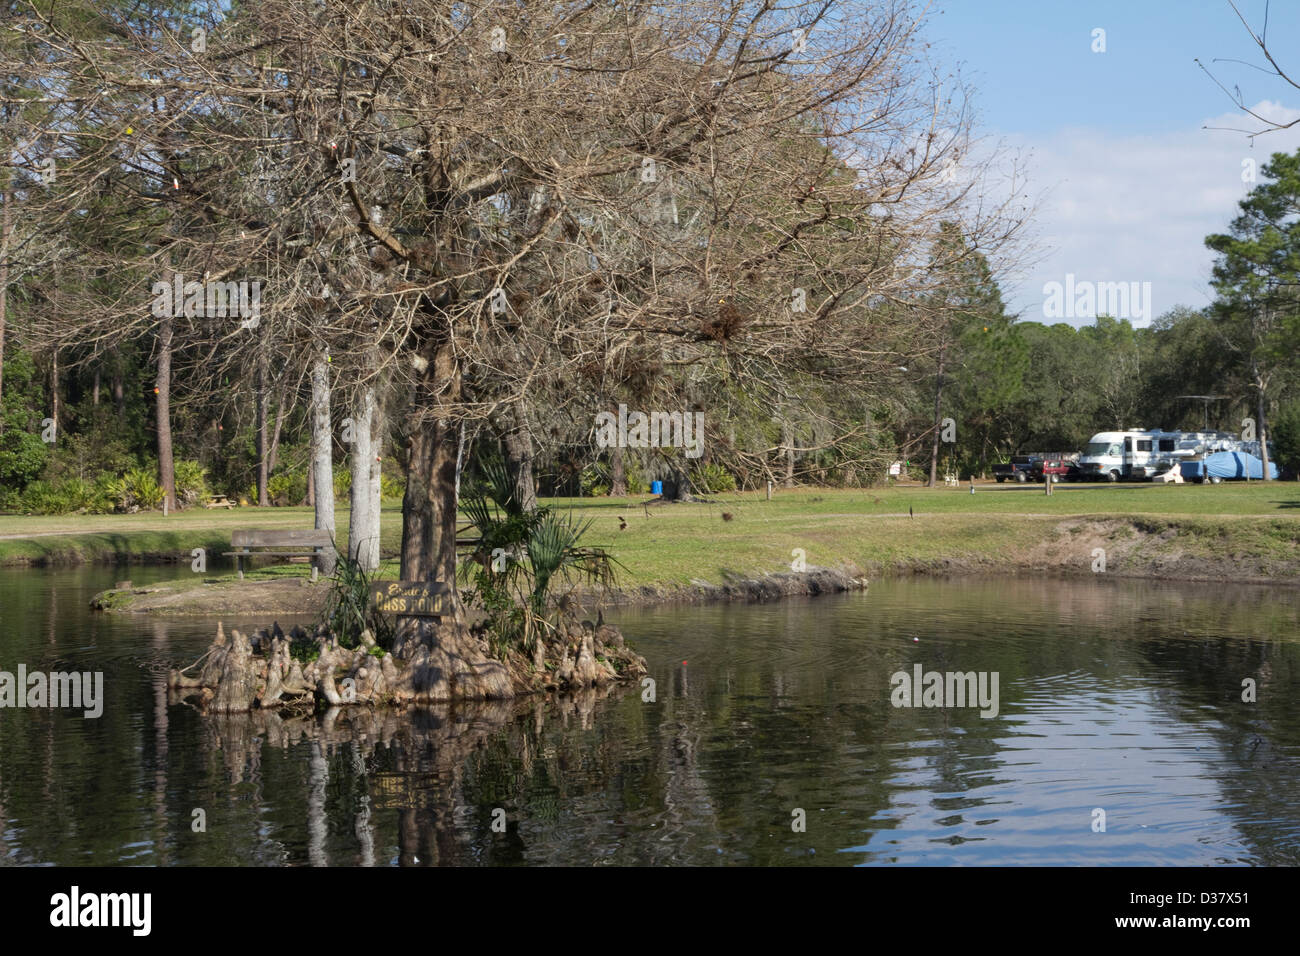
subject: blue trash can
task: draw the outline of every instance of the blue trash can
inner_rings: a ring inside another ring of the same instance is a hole
[[[661,480],[655,480],[657,481],[652,481],[651,490],[654,495],[662,495],[663,491],[663,484]]]

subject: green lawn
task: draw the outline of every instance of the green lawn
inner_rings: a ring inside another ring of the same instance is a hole
[[[631,499],[556,499],[545,502],[594,522],[586,540],[609,547],[627,570],[622,583],[670,585],[789,569],[793,548],[804,549],[808,565],[834,566],[851,563],[863,568],[992,555],[1029,548],[1054,530],[1062,516],[1149,516],[1154,524],[1171,523],[1202,544],[1220,546],[1229,535],[1253,552],[1292,548],[1300,525],[1300,483],[1206,485],[1061,485],[1048,497],[1040,486],[980,484],[972,496],[968,487],[927,489],[915,486],[846,491],[824,490],[777,491],[770,503],[762,493],[720,494],[713,503],[642,507],[648,496]],[[239,528],[310,528],[310,508],[242,508],[229,511],[192,510],[164,517],[160,514],[28,517],[0,515],[0,564],[189,560],[190,549],[206,547],[210,571],[221,574],[233,560],[219,555],[229,549],[230,531]],[[382,511],[382,548],[386,556],[394,555],[400,543],[400,502],[390,501]],[[335,521],[345,537],[347,510],[339,509]]]

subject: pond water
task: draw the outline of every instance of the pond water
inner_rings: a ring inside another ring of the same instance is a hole
[[[91,569],[0,571],[0,672],[102,671],[104,712],[93,720],[72,709],[0,708],[0,861],[12,864],[457,865],[1300,864],[1300,592],[1278,588],[1088,579],[904,579],[876,582],[867,593],[767,604],[623,610],[612,616],[649,662],[655,687],[636,687],[556,701],[286,721],[273,715],[212,719],[167,702],[163,665],[192,662],[212,639],[213,620],[111,617],[87,610],[89,598],[124,572]],[[929,671],[997,676],[996,716],[982,716],[978,706],[904,707],[891,675],[902,671],[910,689],[916,664]],[[135,583],[178,575],[175,569],[131,569]],[[224,625],[263,624],[231,614]]]

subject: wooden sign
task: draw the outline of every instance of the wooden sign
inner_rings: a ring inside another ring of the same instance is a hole
[[[440,617],[443,613],[444,596],[450,592],[448,586],[442,582],[412,581],[384,581],[370,584],[370,593],[373,605],[379,612],[411,617]]]

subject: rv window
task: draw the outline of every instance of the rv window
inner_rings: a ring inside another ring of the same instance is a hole
[[[1139,440],[1137,443],[1137,449],[1141,452],[1150,452],[1152,449],[1152,440]]]
[[[1176,442],[1174,439],[1161,439],[1159,442],[1159,450],[1163,452],[1171,451],[1175,450]]]

